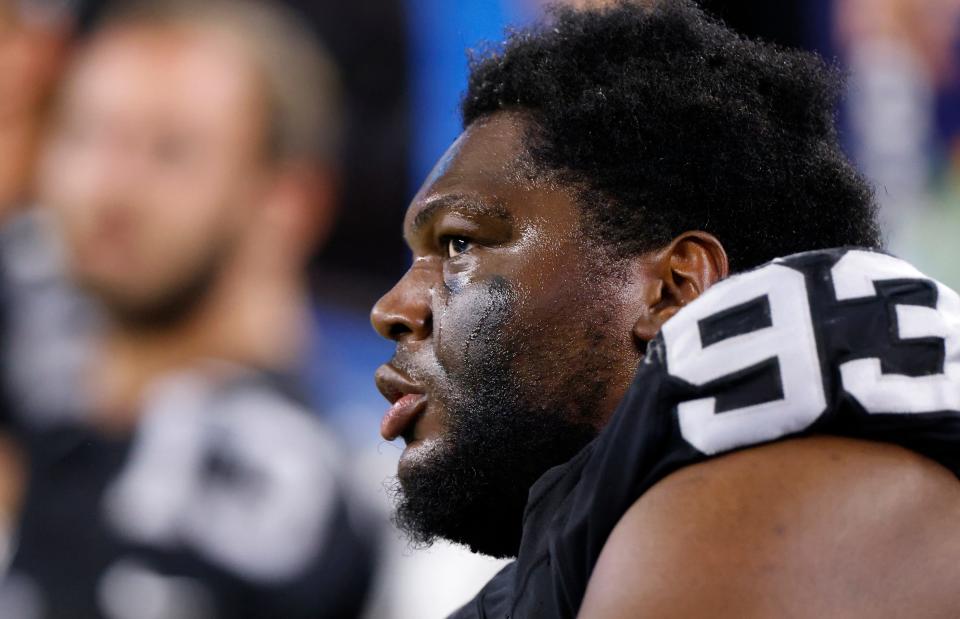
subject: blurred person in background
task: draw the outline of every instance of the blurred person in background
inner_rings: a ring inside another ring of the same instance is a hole
[[[372,542],[364,537],[363,515],[345,492],[332,439],[302,402],[290,372],[300,358],[308,318],[303,266],[326,232],[333,204],[340,118],[335,71],[314,40],[286,13],[262,3],[217,1],[193,2],[136,2],[110,14],[78,55],[62,86],[40,172],[39,201],[51,210],[71,279],[95,300],[104,320],[94,350],[80,368],[68,411],[48,411],[48,424],[29,424],[23,435],[31,467],[15,553],[0,590],[0,617],[75,618],[353,617],[361,611],[371,574]]]
[[[37,243],[39,228],[32,205],[33,171],[51,96],[68,52],[73,26],[72,14],[63,1],[0,0],[0,352],[0,415],[7,415],[12,405],[6,378],[10,375],[6,352],[24,342],[23,338],[15,339],[6,327],[12,313],[12,298],[19,295],[10,290],[13,276],[35,298],[50,292],[50,263],[33,248],[47,243]],[[23,482],[23,461],[18,441],[8,430],[0,433],[0,549],[0,556],[4,556],[9,529],[19,505]],[[42,342],[34,341],[27,347],[39,351],[43,349]]]
[[[953,286],[960,286],[960,253],[953,238],[960,221],[960,0],[834,0],[834,28],[839,50],[852,76],[846,110],[852,154],[876,188],[892,250],[912,258],[921,267],[928,268]]]
[[[60,2],[0,0],[0,223],[14,211],[28,205],[34,162],[48,101],[63,62],[71,28],[70,14]]]

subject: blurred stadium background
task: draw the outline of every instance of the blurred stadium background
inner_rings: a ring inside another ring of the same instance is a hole
[[[377,586],[367,616],[388,619],[427,619],[441,617],[467,599],[502,564],[442,545],[426,550],[412,549],[386,527],[390,503],[382,482],[392,474],[401,447],[383,442],[378,435],[379,421],[386,405],[372,384],[373,370],[390,356],[393,347],[373,334],[366,317],[372,304],[406,268],[409,259],[399,236],[404,208],[436,160],[459,133],[458,102],[466,80],[467,52],[501,40],[506,27],[526,25],[541,16],[545,2],[530,0],[285,0],[320,37],[338,64],[346,95],[346,144],[342,154],[342,182],[336,223],[329,240],[311,262],[315,329],[301,370],[313,405],[349,453],[355,489],[383,515],[379,522],[386,532]],[[960,0],[703,0],[703,5],[746,35],[815,51],[840,65],[849,75],[848,90],[838,116],[846,149],[875,186],[890,249],[951,286],[960,287],[960,52]],[[95,25],[103,4],[95,0],[2,0],[9,15],[17,13],[33,28],[64,28],[80,34]],[[5,58],[5,38],[14,26],[0,22],[0,73],[22,60]],[[0,157],[0,174],[19,163]],[[0,112],[9,93],[0,91]]]

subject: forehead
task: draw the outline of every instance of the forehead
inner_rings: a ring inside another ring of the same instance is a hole
[[[408,208],[404,228],[409,232],[414,223],[434,205],[448,200],[467,201],[509,210],[511,214],[521,214],[534,205],[523,199],[525,195],[544,187],[534,177],[525,146],[525,122],[519,114],[499,113],[472,123],[440,159]]]
[[[253,99],[250,95],[253,88],[252,69],[239,50],[227,37],[184,27],[119,26],[113,30],[102,33],[79,58],[69,75],[64,92],[63,104],[68,110],[133,117],[141,123],[162,122],[171,123],[192,121],[199,127],[216,127],[234,121],[252,108]]]

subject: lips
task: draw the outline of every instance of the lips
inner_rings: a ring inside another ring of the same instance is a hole
[[[397,438],[411,433],[417,419],[426,408],[427,398],[424,389],[406,377],[390,365],[383,365],[376,372],[375,379],[378,389],[391,404],[381,422],[381,434],[384,439],[391,441]]]
[[[394,403],[387,412],[381,422],[381,435],[387,440],[393,440],[400,436],[408,434],[413,427],[417,418],[425,409],[427,401],[426,394],[406,394]]]

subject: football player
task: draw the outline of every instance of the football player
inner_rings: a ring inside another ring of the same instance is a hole
[[[396,354],[377,373],[378,386],[391,404],[380,433],[407,443],[399,464],[397,523],[418,543],[444,537],[491,556],[517,557],[454,617],[538,618],[953,617],[960,615],[960,300],[955,293],[877,249],[881,243],[869,188],[841,153],[833,118],[838,79],[814,56],[743,39],[684,0],[621,2],[605,9],[558,9],[550,23],[512,34],[502,50],[474,61],[462,108],[464,132],[439,162],[407,210],[403,233],[414,257],[408,272],[372,309],[373,326],[396,343]],[[817,249],[766,265],[777,257]]]

